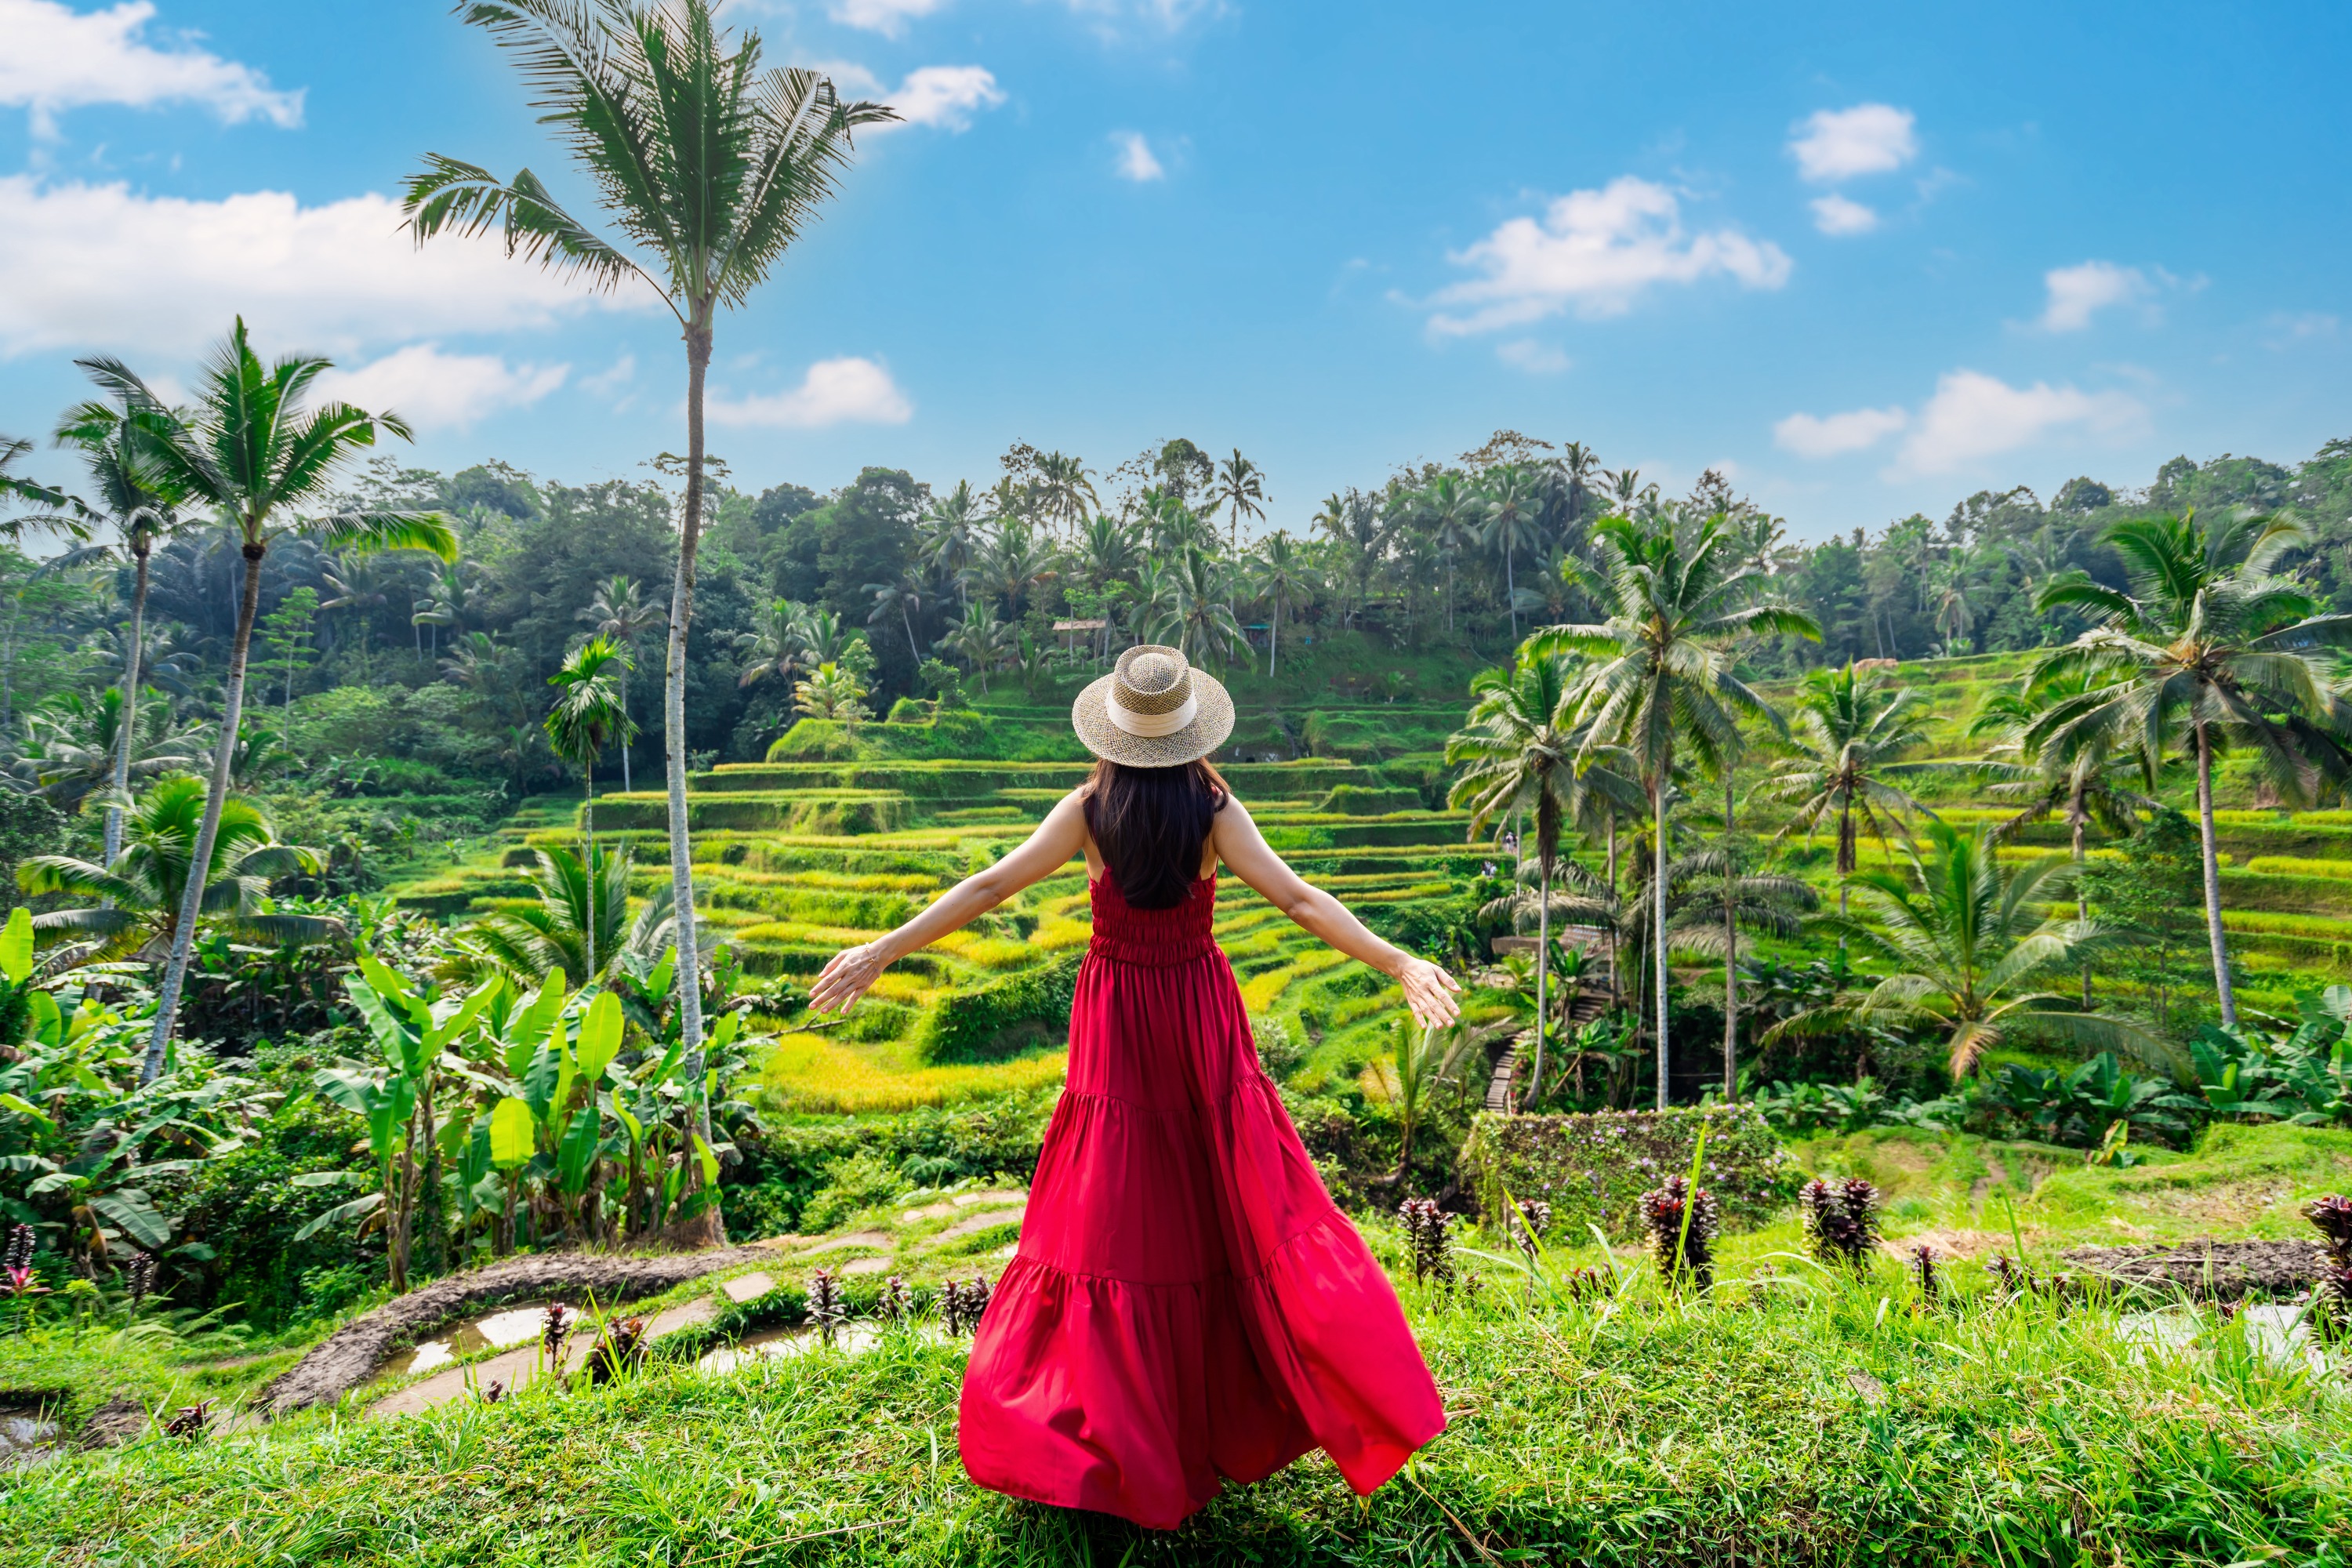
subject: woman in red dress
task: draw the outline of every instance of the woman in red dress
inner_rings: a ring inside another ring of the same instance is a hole
[[[1445,1426],[1440,1399],[1386,1277],[1325,1191],[1257,1058],[1239,989],[1211,933],[1219,862],[1310,933],[1400,981],[1413,1015],[1432,1026],[1455,1016],[1453,977],[1381,940],[1279,859],[1206,759],[1232,731],[1230,696],[1171,647],[1133,647],[1075,704],[1075,727],[1099,761],[1092,779],[1058,803],[1026,843],[886,937],[835,956],[814,987],[813,1008],[846,1009],[891,962],[951,931],[1083,853],[1088,867],[1094,928],[1072,1007],[1068,1079],[1045,1135],[1017,1249],[982,1321],[962,1387],[959,1447],[969,1475],[982,1486],[1045,1504],[1108,1512],[1153,1528],[1173,1528],[1230,1482],[1254,1482],[1320,1447],[1359,1494],[1371,1492]]]

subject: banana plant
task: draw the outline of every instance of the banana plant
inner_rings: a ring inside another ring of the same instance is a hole
[[[345,990],[382,1057],[383,1065],[343,1064],[320,1070],[314,1081],[320,1093],[363,1120],[378,1176],[378,1191],[336,1208],[297,1233],[298,1241],[341,1219],[364,1216],[389,1228],[390,1283],[395,1292],[406,1290],[417,1207],[424,1203],[436,1247],[443,1232],[438,1218],[442,1173],[433,1095],[451,1045],[473,1030],[507,983],[497,976],[460,998],[436,996],[430,986],[415,985],[363,949],[358,958],[359,973],[345,977]]]

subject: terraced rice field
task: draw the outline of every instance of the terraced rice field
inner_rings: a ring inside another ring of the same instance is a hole
[[[689,802],[701,911],[753,973],[803,983],[835,952],[894,927],[957,879],[1008,850],[1089,767],[1071,740],[1066,761],[1013,763],[894,758],[727,764],[691,778]],[[1091,932],[1084,866],[1076,862],[985,918],[897,965],[846,1020],[783,1029],[761,1063],[762,1084],[781,1108],[820,1113],[902,1110],[1059,1080],[1065,1063],[1066,984],[1057,1018],[1052,983],[1073,968]],[[1463,817],[1436,808],[1437,747],[1459,711],[1381,707],[1345,716],[1359,730],[1377,722],[1385,741],[1429,747],[1381,761],[1336,757],[1226,763],[1223,770],[1276,849],[1379,926],[1420,906],[1460,900],[1490,855],[1465,846]],[[1321,947],[1245,887],[1227,879],[1219,889],[1216,931],[1237,969],[1252,1015],[1285,1030],[1308,1055],[1301,1083],[1355,1074],[1386,1045],[1386,1021],[1401,1014],[1401,998],[1386,979]],[[405,905],[458,921],[530,896],[531,848],[575,842],[577,802],[541,796],[462,863],[431,868],[394,889]],[[663,796],[645,791],[598,797],[599,840],[635,845],[640,893],[667,875]],[[1044,728],[1039,710],[1001,709],[998,722]],[[893,725],[868,727],[873,750],[889,748]]]
[[[869,725],[856,742],[860,758],[724,764],[690,780],[700,909],[755,973],[803,983],[836,951],[895,926],[960,877],[1002,855],[1087,768],[1059,704],[999,702],[985,710],[989,734],[1058,758],[1013,762],[935,759],[926,725]],[[764,1087],[780,1108],[821,1114],[907,1110],[1059,1080],[1066,1020],[1054,1003],[1090,932],[1083,867],[1076,862],[978,923],[898,964],[847,1020],[782,1029],[761,1066]],[[1332,754],[1289,762],[1233,760],[1223,769],[1278,851],[1383,929],[1462,903],[1492,850],[1467,846],[1462,816],[1443,810],[1442,741],[1462,714],[1456,707],[1365,703],[1318,710],[1305,725]],[[2252,779],[2225,767],[2220,822],[2228,925],[2249,973],[2252,1005],[2285,1008],[2296,989],[2352,974],[2352,810],[2255,810]],[[1383,978],[1321,947],[1239,883],[1220,887],[1216,934],[1233,959],[1250,1013],[1306,1055],[1293,1083],[1305,1089],[1356,1076],[1381,1051],[1402,1000]],[[457,863],[423,868],[394,889],[405,905],[457,921],[530,896],[530,849],[575,840],[577,800],[537,796],[483,847]],[[1928,757],[1975,756],[1964,727],[1987,691],[2026,668],[2021,655],[1906,665],[1896,678],[1925,693]],[[667,874],[663,798],[651,791],[600,796],[599,836],[636,846],[640,893]],[[2008,815],[1963,784],[1935,783],[1921,791],[1948,820],[1971,825]],[[1277,717],[1245,710],[1228,755],[1263,759],[1288,727]],[[2063,828],[2043,823],[2003,853],[2021,858],[2064,852]],[[1827,887],[1828,842],[1819,839],[1809,853],[1791,842],[1788,860]]]

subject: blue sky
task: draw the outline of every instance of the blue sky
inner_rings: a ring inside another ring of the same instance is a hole
[[[867,462],[986,484],[1016,438],[1110,467],[1172,434],[1246,453],[1269,474],[1272,526],[1302,527],[1325,492],[1476,446],[1497,426],[1588,445],[1677,491],[1715,464],[1806,537],[1948,506],[1981,485],[2053,487],[2077,472],[2142,484],[2164,458],[2249,451],[2291,462],[2352,427],[2347,106],[2352,15],[2339,6],[1979,5],[1942,15],[1883,5],[1222,5],[1193,0],[732,0],[725,15],[764,34],[774,58],[829,66],[847,89],[898,101],[913,122],[866,140],[838,205],[720,334],[711,442],[742,485],[842,483]],[[239,310],[270,346],[332,353],[353,400],[399,408],[420,427],[416,460],[449,468],[495,455],[569,480],[646,474],[641,459],[682,446],[682,353],[666,315],[628,296],[594,300],[483,248],[406,247],[390,197],[424,151],[539,172],[583,200],[494,45],[434,3],[322,6],[267,0],[0,0],[0,432],[40,434],[83,388],[71,358],[100,350],[178,382]]]

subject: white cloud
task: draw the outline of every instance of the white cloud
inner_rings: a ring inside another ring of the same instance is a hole
[[[628,289],[600,297],[504,255],[496,242],[442,238],[420,249],[401,233],[397,204],[373,193],[309,208],[286,193],[255,191],[212,202],[140,195],[125,185],[45,184],[28,175],[0,176],[0,357],[48,348],[120,348],[166,358],[189,355],[221,337],[240,311],[268,343],[330,353],[439,333],[540,326],[598,302],[604,308],[649,308],[650,291]]]
[[[637,363],[633,353],[625,351],[604,370],[581,379],[578,384],[583,390],[596,396],[607,396],[633,380]]]
[[[908,20],[927,16],[940,8],[945,0],[835,0],[828,7],[828,16],[835,21],[850,26],[869,30],[895,38],[902,34]]]
[[[2081,331],[2088,327],[2097,310],[2139,299],[2150,291],[2148,280],[2137,268],[2121,267],[2107,261],[2089,260],[2076,266],[2052,269],[2044,277],[2048,300],[2039,325],[2052,332]]]
[[[1840,194],[1831,193],[1815,199],[1810,204],[1818,231],[1827,235],[1842,237],[1868,233],[1878,227],[1878,214],[1870,206],[1851,200]]]
[[[1138,132],[1115,132],[1111,140],[1119,151],[1116,166],[1119,177],[1137,183],[1159,181],[1165,179],[1165,168],[1152,152],[1145,136]]]
[[[942,127],[958,133],[969,128],[975,111],[999,106],[1007,100],[992,72],[979,66],[933,66],[916,68],[886,100],[898,110],[907,125]]]
[[[509,365],[498,354],[446,354],[433,342],[409,345],[356,369],[329,371],[316,384],[320,395],[347,402],[373,412],[396,412],[420,429],[465,428],[487,415],[505,408],[530,406],[562,384],[569,373],[568,363]]]
[[[1803,178],[1814,182],[1832,182],[1864,174],[1892,172],[1916,156],[1916,117],[1911,111],[1879,103],[1869,103],[1841,110],[1819,110],[1800,124],[1789,145]]]
[[[1881,409],[1864,408],[1821,416],[1801,413],[1792,414],[1773,426],[1775,444],[1782,449],[1808,458],[1823,458],[1866,448],[1906,426],[1909,416],[1900,406]]]
[[[1665,187],[1628,174],[1600,190],[1574,191],[1549,203],[1541,217],[1517,216],[1449,259],[1485,275],[1439,290],[1435,304],[1471,307],[1465,315],[1441,310],[1430,319],[1433,332],[1459,335],[1524,324],[1572,307],[1587,318],[1622,314],[1647,288],[1663,283],[1689,284],[1713,275],[1729,276],[1748,289],[1778,289],[1785,283],[1792,265],[1785,253],[1769,241],[1759,242],[1730,227],[1688,236],[1682,227],[1677,197]]]
[[[1495,352],[1498,360],[1533,374],[1560,374],[1570,367],[1572,361],[1562,350],[1530,338],[1515,340],[1499,344]]]
[[[845,423],[903,424],[911,417],[913,407],[880,363],[862,357],[840,357],[813,363],[800,386],[786,392],[733,399],[713,397],[707,405],[709,419],[721,426],[813,428]]]
[[[302,121],[303,91],[273,89],[263,72],[193,47],[193,35],[180,35],[158,48],[144,37],[156,8],[145,0],[127,0],[106,10],[79,14],[56,0],[0,0],[0,105],[29,108],[36,135],[53,135],[57,112],[82,105],[116,104],[144,108],[176,102],[200,104],[230,124],[261,117],[285,129]]]
[[[2142,404],[2120,392],[2086,393],[2070,385],[2053,386],[2042,382],[2019,389],[1983,374],[1963,369],[1946,374],[1919,414],[1898,455],[1897,470],[1909,476],[1947,474],[1979,459],[2028,446],[2071,427],[2110,436],[2137,425],[2146,414]]]

